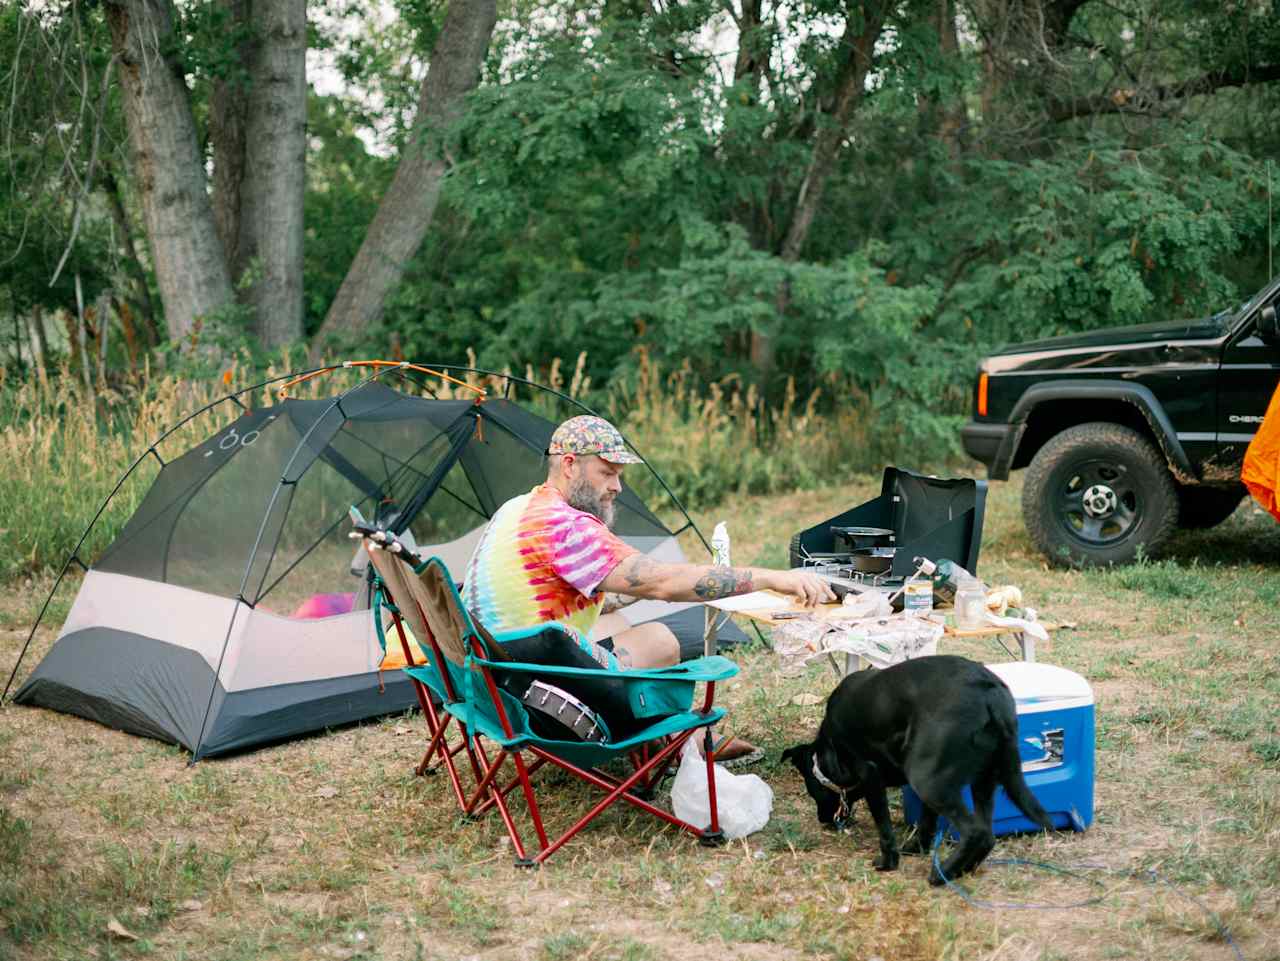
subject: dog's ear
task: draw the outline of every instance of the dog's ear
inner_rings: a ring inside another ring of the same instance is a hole
[[[803,770],[806,754],[812,751],[813,743],[802,743],[784,750],[781,757],[782,761],[789,761],[798,769]]]

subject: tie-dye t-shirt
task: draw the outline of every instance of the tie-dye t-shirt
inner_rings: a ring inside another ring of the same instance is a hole
[[[571,507],[554,487],[542,485],[503,504],[489,522],[470,560],[463,585],[463,600],[485,627],[494,632],[528,628],[553,620],[568,625],[589,636],[603,605],[603,593],[592,595],[603,579],[624,559],[638,551],[624,543],[594,516]]]

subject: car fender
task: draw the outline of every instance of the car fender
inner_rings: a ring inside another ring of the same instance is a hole
[[[1018,400],[1008,421],[1011,428],[995,457],[989,475],[994,479],[1006,479],[1023,440],[1032,411],[1045,404],[1086,398],[1092,400],[1113,400],[1132,404],[1144,417],[1176,479],[1185,483],[1194,483],[1197,479],[1195,472],[1162,405],[1149,388],[1141,384],[1108,380],[1074,379],[1036,384],[1028,388]]]

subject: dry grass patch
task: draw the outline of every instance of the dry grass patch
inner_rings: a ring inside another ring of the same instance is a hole
[[[1017,516],[1017,486],[993,486],[981,570],[990,581],[1018,583],[1047,620],[1076,622],[1042,648],[1042,658],[1090,677],[1098,703],[1097,819],[1088,833],[1002,839],[993,859],[1017,858],[1070,868],[1080,877],[993,861],[963,883],[972,898],[983,902],[1068,904],[1099,897],[1099,904],[1066,911],[986,910],[925,884],[925,860],[907,857],[898,873],[874,872],[875,833],[865,809],[845,836],[820,830],[802,785],[777,758],[783,748],[811,733],[821,708],[792,704],[797,693],[829,691],[835,678],[821,665],[800,677],[783,677],[772,654],[760,649],[738,652],[744,672],[723,690],[735,731],[764,745],[770,754],[758,770],[775,789],[774,817],[763,832],[714,852],[625,810],[612,810],[537,873],[516,872],[499,822],[460,825],[444,777],[415,778],[410,772],[422,749],[419,718],[393,718],[193,767],[175,749],[65,716],[10,705],[0,718],[0,958],[449,958],[622,961],[707,958],[1049,961],[1053,959],[1224,959],[1236,957],[1205,908],[1224,922],[1249,961],[1280,957],[1280,766],[1280,661],[1274,648],[1280,593],[1280,527],[1243,509],[1219,531],[1177,538],[1169,558],[1120,572],[1078,573],[1049,570],[1031,550]],[[696,518],[706,529],[727,518],[738,562],[782,562],[788,534],[875,494],[879,477],[818,493],[743,500]],[[42,598],[19,585],[0,607],[0,664],[11,665]],[[564,823],[588,795],[566,780],[548,795],[548,819]],[[1003,659],[996,647],[972,642],[951,649],[984,660]],[[54,635],[41,630],[21,673],[32,668]],[[138,940],[107,933],[113,918]]]

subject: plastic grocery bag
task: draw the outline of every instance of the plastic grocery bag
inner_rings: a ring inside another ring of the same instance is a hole
[[[773,792],[766,782],[755,774],[736,775],[717,763],[714,769],[719,825],[727,839],[741,838],[762,829],[768,822],[773,802]],[[671,791],[672,807],[676,816],[698,828],[705,829],[711,824],[705,760],[699,752],[693,737],[683,747],[681,760]]]

